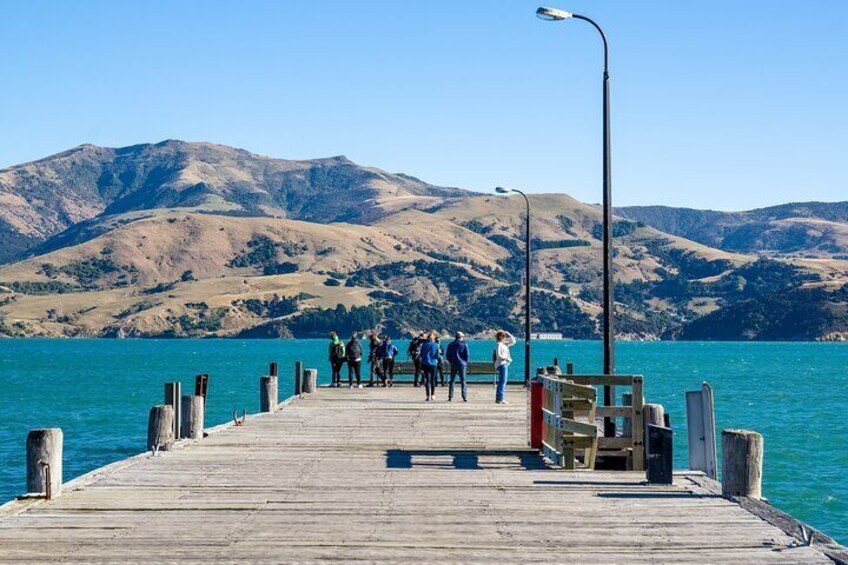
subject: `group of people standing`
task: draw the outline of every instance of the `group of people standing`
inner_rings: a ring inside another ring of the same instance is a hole
[[[363,348],[357,333],[353,334],[350,340],[346,345],[338,336],[334,330],[330,333],[329,356],[332,372],[331,387],[341,387],[341,370],[347,363],[348,369],[348,384],[350,388],[354,388],[354,376],[356,381],[356,388],[362,388],[362,381],[361,370],[363,354]],[[368,386],[375,386],[375,374],[384,388],[393,386],[394,370],[394,361],[399,352],[388,335],[382,336],[372,333],[369,339],[369,349],[368,360],[370,368]]]
[[[444,350],[438,333],[433,332],[422,332],[411,340],[406,353],[413,363],[414,371],[413,387],[425,386],[425,401],[433,401],[437,384],[444,387],[446,383],[444,368],[446,361],[450,368],[448,387],[448,400],[453,401],[455,381],[459,380],[462,401],[467,401],[467,369],[470,357],[468,345],[462,332],[456,332],[453,340]],[[341,369],[348,364],[348,387],[353,387],[362,388],[361,366],[364,352],[356,332],[346,345],[335,332],[330,332],[329,357],[332,370],[332,387],[341,387]],[[378,384],[376,376],[383,387],[391,387],[394,383],[395,360],[399,352],[389,336],[372,332],[368,341],[369,380],[367,386],[372,387]],[[509,332],[499,330],[496,335],[497,342],[492,358],[497,377],[495,400],[500,404],[506,404],[505,391],[508,378],[508,368],[512,361],[509,348],[517,342]]]

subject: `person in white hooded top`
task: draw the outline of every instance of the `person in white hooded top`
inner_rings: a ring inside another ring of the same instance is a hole
[[[507,331],[501,330],[496,333],[497,344],[494,354],[494,363],[498,374],[496,390],[496,403],[501,404],[506,404],[505,395],[506,384],[508,380],[508,368],[512,361],[509,348],[516,343],[516,339]]]

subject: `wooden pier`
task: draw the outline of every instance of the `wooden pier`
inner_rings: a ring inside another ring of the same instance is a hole
[[[446,401],[446,389],[438,388],[436,402],[424,403],[422,389],[409,387],[320,390],[285,402],[277,412],[248,418],[242,426],[221,426],[202,439],[180,441],[172,451],[145,454],[108,466],[64,485],[64,494],[53,500],[22,500],[0,508],[0,562],[163,563],[194,561],[212,563],[286,563],[311,561],[513,563],[833,563],[834,546],[800,546],[798,538],[758,516],[755,509],[721,497],[714,483],[699,474],[677,474],[671,486],[646,485],[644,472],[572,471],[551,468],[527,444],[527,399],[523,387],[510,388],[507,405],[495,405],[490,385],[474,385],[468,403]]]

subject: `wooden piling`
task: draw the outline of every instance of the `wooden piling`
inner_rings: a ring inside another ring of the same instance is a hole
[[[204,400],[202,396],[196,395],[183,395],[181,403],[181,424],[180,439],[201,439],[203,436],[205,413]]]
[[[174,408],[170,405],[158,405],[151,408],[149,415],[147,442],[147,450],[153,451],[160,450],[166,451],[171,449],[175,441],[174,428]]]
[[[295,364],[294,394],[294,395],[299,396],[302,394],[303,384],[303,366],[301,361],[297,361]]]
[[[318,373],[317,369],[304,369],[303,388],[303,393],[314,393],[317,387],[317,379]]]
[[[574,373],[574,366],[572,362],[567,362],[566,367],[566,374],[569,375],[573,375]]]
[[[195,394],[203,397],[205,408],[208,386],[209,374],[200,374],[195,376]]]
[[[271,362],[269,368],[269,375],[275,377],[279,376],[278,375],[278,366],[277,362]]]
[[[63,433],[59,428],[33,429],[28,433],[26,441],[26,477],[27,493],[42,494],[49,499],[61,494],[62,485]]]
[[[275,412],[278,404],[278,377],[274,376],[263,376],[260,380],[260,412]]]
[[[727,497],[736,496],[742,496],[758,499],[762,498],[763,439],[762,435],[754,431],[742,430],[723,430],[722,435],[722,495]]]
[[[659,404],[646,403],[644,406],[644,420],[645,426],[650,425],[654,425],[662,427],[664,426],[664,416],[665,412],[663,406]]]
[[[646,403],[643,407],[644,415],[644,427],[643,436],[645,444],[645,461],[647,461],[647,455],[650,450],[649,441],[648,426],[652,425],[660,427],[664,427],[664,407],[659,404]]]
[[[164,386],[164,405],[170,405],[173,409],[174,416],[173,419],[173,437],[176,438],[180,437],[181,424],[180,423],[181,410],[180,406],[181,396],[181,382],[176,381],[174,382],[166,382]]]

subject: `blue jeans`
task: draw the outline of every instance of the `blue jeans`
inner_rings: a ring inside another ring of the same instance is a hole
[[[459,378],[461,389],[461,394],[463,401],[467,401],[467,390],[466,373],[467,367],[464,365],[456,365],[452,364],[449,383],[449,390],[448,399],[452,401],[454,394],[454,386],[457,375]]]
[[[508,364],[503,364],[497,368],[498,378],[497,377],[496,396],[496,401],[499,402],[505,400],[505,394],[506,384],[508,380]]]

